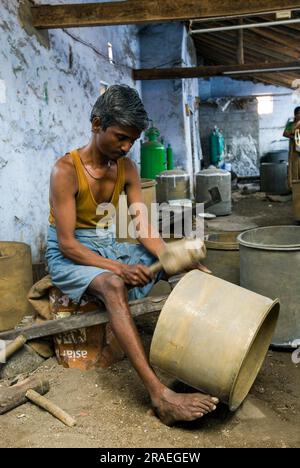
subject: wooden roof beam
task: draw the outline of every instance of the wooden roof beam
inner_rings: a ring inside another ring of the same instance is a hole
[[[299,9],[299,1],[293,0],[250,0],[246,2],[242,0],[214,0],[214,3],[209,0],[167,0],[129,0],[116,2],[55,5],[40,5],[31,7],[33,26],[39,29],[47,29],[77,27],[117,25],[186,20],[198,18],[211,18],[219,16],[230,16],[293,9]]]
[[[172,79],[194,78],[226,75],[236,77],[240,77],[244,74],[251,75],[249,74],[283,72],[287,69],[300,70],[300,61],[295,62],[291,62],[255,63],[240,65],[226,65],[208,66],[188,67],[172,68],[150,69],[137,69],[133,71],[133,76],[135,80],[149,80]],[[236,72],[243,72],[241,73],[234,73]]]

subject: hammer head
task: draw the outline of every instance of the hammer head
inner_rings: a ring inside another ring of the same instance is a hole
[[[49,381],[42,377],[36,376],[32,376],[10,387],[0,387],[0,415],[18,406],[27,402],[26,393],[29,389],[33,389],[42,395],[49,391]]]
[[[159,260],[163,268],[167,273],[172,275],[191,267],[194,263],[198,262],[203,259],[206,255],[206,250],[204,242],[198,238],[194,238],[192,239],[185,239],[167,244],[166,248],[159,257]]]

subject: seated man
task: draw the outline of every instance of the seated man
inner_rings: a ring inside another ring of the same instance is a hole
[[[215,409],[218,399],[201,393],[185,394],[178,394],[165,387],[159,380],[149,364],[134,322],[130,314],[127,287],[135,287],[129,291],[130,299],[145,297],[151,288],[155,279],[148,268],[166,247],[160,236],[150,236],[151,225],[144,226],[145,235],[139,238],[140,244],[119,243],[115,241],[113,229],[110,225],[101,228],[101,222],[104,218],[97,209],[101,203],[111,202],[116,207],[120,193],[125,189],[129,204],[142,202],[140,179],[135,164],[126,155],[143,130],[147,129],[148,121],[147,114],[136,90],[124,85],[114,85],[98,98],[91,112],[92,135],[88,144],[65,155],[57,161],[52,171],[50,187],[50,224],[48,233],[47,258],[49,270],[54,284],[77,303],[85,291],[93,295],[104,303],[109,314],[111,327],[122,348],[140,377],[149,393],[154,410],[161,420],[166,424],[171,424],[177,420],[194,420]]]

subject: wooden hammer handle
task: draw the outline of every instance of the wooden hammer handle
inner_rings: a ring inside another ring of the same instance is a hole
[[[6,346],[5,351],[5,356],[6,360],[13,354],[22,347],[23,347],[27,340],[25,336],[21,335],[20,335],[16,338]]]
[[[35,391],[35,390],[30,389],[25,393],[26,398],[33,402],[44,409],[57,418],[66,425],[70,427],[74,426],[76,424],[76,420],[67,413],[52,402]]]
[[[159,272],[159,271],[163,269],[162,264],[158,261],[149,266],[149,268],[150,270],[153,275]]]

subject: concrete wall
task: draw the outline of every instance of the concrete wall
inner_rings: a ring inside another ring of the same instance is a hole
[[[271,150],[282,149],[288,150],[289,142],[287,139],[282,136],[285,126],[289,118],[293,118],[293,110],[299,104],[294,102],[292,94],[288,95],[273,95],[273,114],[263,114],[259,116],[259,148],[260,156]]]
[[[232,169],[240,175],[256,175],[258,172],[258,156],[259,126],[256,102],[249,102],[245,101],[241,110],[234,103],[224,112],[215,103],[211,104],[207,103],[201,104],[199,109],[200,121],[200,132],[205,166],[209,165],[209,137],[215,125],[222,130],[226,145],[226,161],[232,162]]]
[[[255,175],[259,173],[259,158],[270,150],[283,149],[288,149],[288,140],[282,137],[283,130],[287,121],[293,114],[293,110],[297,103],[291,90],[286,88],[220,77],[216,77],[208,80],[199,79],[199,93],[201,98],[200,115],[200,131],[205,162],[208,163],[209,149],[209,135],[215,124],[223,131],[226,144],[226,159],[233,163],[233,170],[240,175]],[[273,95],[273,114],[258,114],[256,96]]]
[[[20,2],[23,6],[21,14],[22,22],[18,16],[19,0],[0,0],[1,5],[0,16],[0,164],[0,240],[24,241],[32,246],[33,262],[41,261],[44,251],[48,212],[48,191],[50,170],[57,158],[69,150],[86,144],[90,136],[89,116],[92,105],[99,95],[101,81],[111,84],[118,83],[125,83],[139,87],[138,83],[134,84],[131,77],[132,68],[139,67],[139,44],[137,36],[137,30],[134,26],[54,30],[43,34],[35,32],[27,21],[26,2]],[[114,65],[109,62],[107,56],[107,42],[112,42],[114,54]],[[140,146],[137,144],[132,156],[137,160]],[[42,3],[67,3],[66,0],[47,1]]]

